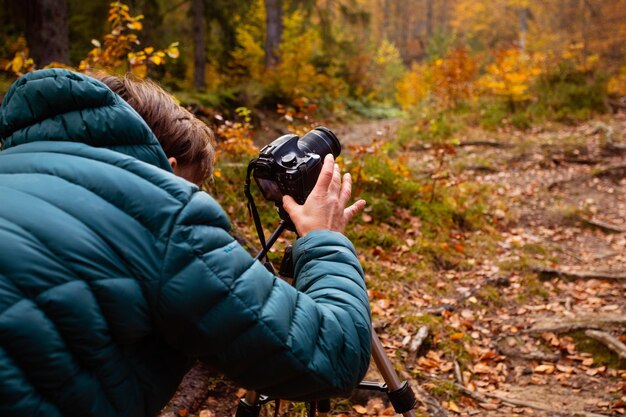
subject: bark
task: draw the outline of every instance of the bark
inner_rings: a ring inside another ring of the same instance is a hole
[[[435,0],[426,0],[426,30],[427,42],[429,42],[432,36],[433,32],[433,1]]]
[[[528,31],[528,27],[529,9],[525,7],[519,9],[518,13],[519,15],[519,44],[521,51],[525,51],[526,49]]]
[[[26,37],[30,50],[30,54],[38,67],[42,67],[52,62],[57,62],[69,64],[69,34],[67,0],[26,0],[24,4],[24,9],[26,20]]]
[[[206,62],[206,26],[204,4],[204,0],[193,0],[192,6],[193,22],[194,55],[194,87],[198,89],[202,89],[206,88],[205,68]]]
[[[265,0],[266,16],[266,30],[265,53],[265,62],[266,68],[273,68],[280,62],[279,47],[281,41],[283,25],[282,20],[282,14],[283,4],[282,0]]]

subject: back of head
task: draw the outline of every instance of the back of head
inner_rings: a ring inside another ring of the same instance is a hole
[[[212,173],[214,158],[214,135],[210,128],[191,113],[176,102],[174,98],[154,82],[138,79],[129,75],[121,77],[101,74],[96,77],[127,102],[145,121],[157,138],[168,158],[174,157],[180,167],[191,173],[193,178],[187,178],[196,183],[201,183],[210,177]]]

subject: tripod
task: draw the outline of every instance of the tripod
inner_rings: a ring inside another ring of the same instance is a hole
[[[363,381],[358,385],[358,389],[372,390],[386,393],[395,411],[405,417],[415,417],[414,408],[416,404],[416,397],[407,381],[401,382],[391,362],[385,353],[382,344],[372,327],[372,357],[377,368],[381,374],[385,383]],[[248,391],[244,397],[240,400],[235,417],[258,417],[262,405],[273,400],[254,391]],[[270,249],[285,229],[291,229],[292,223],[283,219],[266,243],[260,231],[262,248],[256,256],[254,260],[260,260],[265,257]],[[328,400],[309,403],[308,412],[308,417],[325,417],[330,410],[330,404]],[[271,264],[265,263],[271,273],[275,273]]]

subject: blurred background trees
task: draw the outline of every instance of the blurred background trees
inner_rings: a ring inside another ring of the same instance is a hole
[[[447,109],[487,102],[490,111],[525,111],[528,118],[554,112],[557,119],[571,117],[558,113],[566,103],[572,118],[585,117],[591,112],[606,110],[609,94],[616,98],[626,91],[626,0],[212,0],[128,0],[126,4],[76,0],[0,0],[1,67],[14,74],[54,63],[78,67],[92,54],[86,71],[104,67],[119,72],[131,70],[141,76],[150,75],[175,90],[189,90],[205,104],[216,107],[269,107],[304,100],[328,111],[356,110],[367,114],[367,108],[390,106],[411,110],[426,105]],[[106,34],[126,38],[124,64],[94,59],[94,45],[104,47]],[[115,30],[111,10],[124,6],[129,17],[138,17],[137,21],[124,21]],[[170,47],[177,42],[176,52]]]

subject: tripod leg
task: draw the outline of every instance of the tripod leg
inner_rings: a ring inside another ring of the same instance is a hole
[[[388,388],[388,396],[396,412],[401,414],[405,417],[415,417],[414,408],[417,402],[414,394],[410,386],[407,381],[401,383],[389,359],[385,353],[382,345],[373,328],[372,330],[372,357]]]
[[[235,417],[259,417],[261,408],[260,398],[258,394],[254,391],[248,391],[244,397],[240,399],[237,408],[236,412]]]
[[[318,413],[317,417],[327,417],[329,412],[330,412],[331,407],[330,406],[330,401],[329,399],[325,399],[317,402],[317,405]]]

